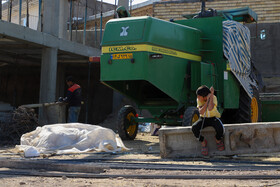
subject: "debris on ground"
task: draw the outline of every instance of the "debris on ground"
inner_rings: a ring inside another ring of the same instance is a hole
[[[11,112],[9,119],[6,119],[5,122],[0,122],[0,140],[1,144],[9,145],[12,144],[19,144],[21,136],[26,133],[34,130],[39,126],[37,114],[36,114],[34,109],[22,107],[20,107],[15,110]]]

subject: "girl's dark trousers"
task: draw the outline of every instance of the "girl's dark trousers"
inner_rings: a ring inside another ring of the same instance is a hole
[[[219,118],[215,117],[208,118],[204,118],[200,117],[198,121],[195,122],[192,126],[192,130],[196,138],[201,142],[203,142],[204,138],[200,133],[203,121],[204,119],[203,129],[207,127],[212,126],[215,130],[216,132],[216,136],[215,136],[217,140],[221,140],[224,134],[224,128],[223,124]]]

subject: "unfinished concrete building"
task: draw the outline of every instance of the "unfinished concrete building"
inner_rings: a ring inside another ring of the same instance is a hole
[[[89,63],[88,58],[91,56],[100,56],[100,37],[95,36],[96,42],[87,45],[83,44],[88,33],[96,31],[81,32],[75,29],[75,24],[90,17],[101,13],[101,9],[105,11],[114,9],[114,5],[103,3],[96,1],[89,1],[87,5],[85,0],[81,1],[55,0],[41,1],[43,0],[15,0],[11,1],[0,1],[1,6],[0,35],[0,102],[2,107],[1,111],[7,111],[24,104],[43,103],[55,102],[59,96],[64,96],[66,90],[65,77],[72,74],[83,89],[83,100],[85,104],[83,105],[79,121],[95,124],[103,120],[112,110],[112,91],[99,83],[99,63]],[[81,39],[77,39],[78,34],[81,34]],[[95,29],[100,31],[100,25]],[[43,119],[42,124],[47,123]]]

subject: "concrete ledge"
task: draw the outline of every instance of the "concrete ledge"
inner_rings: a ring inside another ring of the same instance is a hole
[[[223,151],[218,151],[216,145],[214,137],[216,133],[212,127],[208,127],[202,130],[202,135],[207,139],[208,143],[209,152],[209,156],[220,155],[231,155],[242,154],[261,153],[280,152],[280,122],[270,122],[268,123],[258,123],[236,124],[228,124],[224,125],[225,127],[225,138],[224,136],[225,150]],[[170,128],[161,128],[159,132],[160,148],[160,154],[162,158],[194,157],[202,157],[201,152],[201,146],[197,139],[194,136],[192,132],[191,127],[174,127]]]
[[[70,41],[62,39],[46,33],[37,31],[23,26],[1,20],[0,21],[0,37],[4,36],[12,40],[24,42],[30,43],[28,44],[32,45],[39,46],[43,48],[49,47],[50,48],[57,48],[58,50],[86,57],[95,56],[100,56],[101,52],[101,50],[80,44],[80,43]]]

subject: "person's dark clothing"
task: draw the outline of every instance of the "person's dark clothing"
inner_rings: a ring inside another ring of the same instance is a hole
[[[69,107],[74,106],[81,106],[81,88],[78,84],[74,84],[74,85],[70,87],[67,91],[66,98],[65,97],[65,102],[67,102],[69,106]]]
[[[211,126],[215,129],[216,133],[216,139],[220,141],[224,134],[224,127],[220,119],[216,117],[206,118],[204,118],[200,117],[198,121],[195,122],[192,126],[192,130],[196,138],[199,139],[200,142],[203,142],[204,138],[200,133],[203,121],[204,119],[204,124],[202,129],[204,129],[206,127]]]

